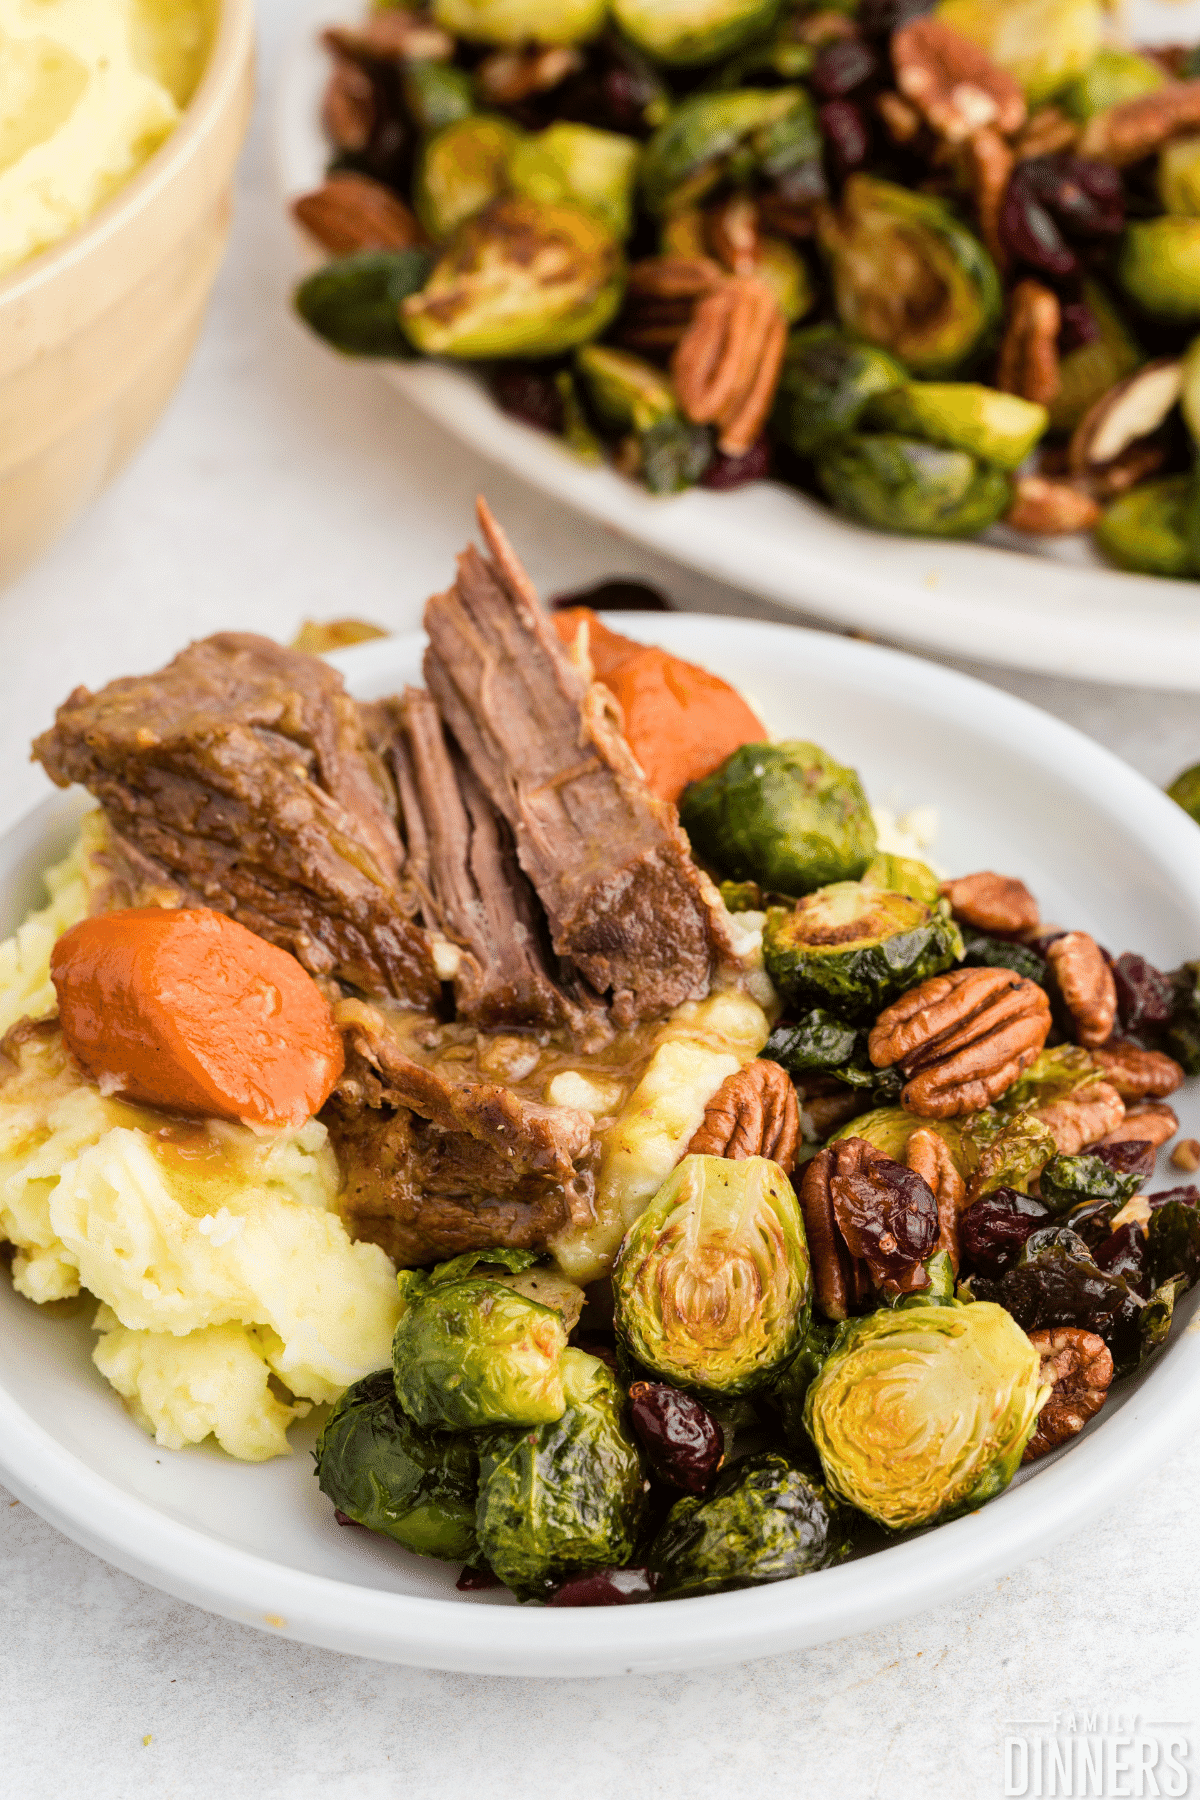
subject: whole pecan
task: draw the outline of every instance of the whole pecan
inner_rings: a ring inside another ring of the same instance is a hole
[[[314,237],[337,256],[365,249],[404,249],[423,240],[421,229],[408,207],[388,187],[365,176],[348,172],[332,174],[322,187],[297,199],[292,208],[297,219]]]
[[[516,105],[533,94],[550,91],[584,66],[582,56],[576,47],[564,45],[534,46],[499,49],[488,55],[475,70],[475,81],[482,99],[492,105]]]
[[[1105,1131],[1099,1142],[1105,1144],[1145,1141],[1156,1149],[1176,1134],[1179,1128],[1178,1117],[1168,1105],[1157,1103],[1146,1103],[1128,1108],[1122,1119]],[[1089,1144],[1097,1140],[1089,1139]]]
[[[787,1173],[793,1168],[799,1136],[799,1108],[793,1082],[780,1064],[760,1059],[749,1063],[725,1079],[706,1105],[704,1120],[691,1139],[686,1154],[712,1155],[738,1161],[758,1155],[774,1161]]]
[[[1014,478],[1012,501],[1003,521],[1014,529],[1036,536],[1067,535],[1090,529],[1100,518],[1101,508],[1097,500],[1078,486],[1066,481],[1052,480],[1040,475],[1025,475]]]
[[[1078,1434],[1103,1405],[1113,1376],[1113,1358],[1103,1340],[1093,1332],[1073,1327],[1058,1327],[1031,1331],[1028,1337],[1041,1358],[1040,1381],[1053,1387],[1039,1415],[1036,1428],[1025,1450],[1022,1461],[1031,1462]]]
[[[843,1319],[869,1299],[873,1289],[883,1286],[894,1292],[916,1291],[929,1284],[923,1262],[933,1248],[938,1229],[936,1200],[924,1180],[862,1139],[850,1138],[828,1145],[805,1166],[799,1197],[812,1264],[817,1306],[828,1318]]]
[[[1107,1082],[1112,1085],[1126,1102],[1147,1099],[1160,1099],[1174,1092],[1184,1081],[1184,1071],[1178,1063],[1164,1053],[1146,1050],[1127,1042],[1115,1042],[1104,1048],[1094,1048],[1091,1053]]]
[[[1079,134],[1079,128],[1060,107],[1047,103],[1032,113],[1014,141],[1013,148],[1017,160],[1026,160],[1060,153],[1073,149]]]
[[[719,263],[707,257],[662,256],[641,260],[630,267],[624,307],[618,330],[619,340],[626,348],[650,355],[663,355],[675,349],[689,327],[698,301],[722,285],[726,277]]]
[[[1084,127],[1078,146],[1078,155],[1099,159],[1121,168],[1138,162],[1172,138],[1200,130],[1200,79],[1183,82],[1168,82],[1161,87],[1094,114]]]
[[[995,126],[986,126],[970,135],[964,147],[964,161],[982,239],[1000,268],[1007,265],[1007,252],[1000,235],[999,224],[1001,208],[1015,162],[1013,152],[1000,132]]]
[[[917,19],[893,33],[891,44],[897,87],[919,110],[934,130],[950,143],[961,143],[985,126],[995,126],[1006,135],[1018,130],[1026,118],[1026,104],[1019,84],[970,39],[932,16]]]
[[[322,124],[328,138],[335,147],[343,152],[360,153],[367,148],[376,124],[377,110],[374,81],[368,71],[355,61],[340,57],[336,61],[322,103]]]
[[[322,42],[332,53],[363,62],[446,61],[454,56],[455,40],[431,19],[402,8],[381,8],[372,12],[359,27],[331,27],[322,34]]]
[[[1060,302],[1056,294],[1040,283],[1027,279],[1017,283],[1010,296],[1007,318],[997,364],[996,385],[1001,391],[1013,393],[1033,402],[1048,405],[1058,394],[1062,382],[1057,346],[1062,319]]]
[[[981,871],[941,883],[939,893],[948,900],[956,920],[983,932],[1016,934],[1035,930],[1039,922],[1038,904],[1023,882],[1016,878],[1003,876],[991,871]]]
[[[898,93],[888,90],[878,95],[875,101],[875,110],[893,142],[899,145],[911,144],[919,135],[922,129],[922,117],[918,110]]]
[[[929,1128],[920,1128],[909,1138],[904,1159],[908,1168],[922,1177],[934,1195],[938,1214],[938,1236],[933,1250],[947,1252],[957,1273],[960,1260],[958,1221],[966,1199],[966,1185],[953,1160],[945,1140]]]
[[[1048,998],[1038,985],[1006,969],[960,968],[921,983],[880,1014],[867,1039],[870,1059],[876,1067],[899,1066],[907,1078],[901,1097],[903,1107],[921,1117],[947,1117],[979,1110],[999,1097],[1038,1055],[1049,1032],[1051,1020]]]
[[[1074,1022],[1078,1042],[1089,1049],[1103,1045],[1112,1034],[1117,1012],[1117,992],[1112,970],[1095,941],[1088,933],[1075,931],[1056,938],[1046,949],[1046,959],[1052,970],[1064,1002]]]
[[[745,194],[735,194],[706,216],[706,230],[709,246],[722,265],[732,273],[739,275],[753,275],[758,267],[761,254],[757,201]]]
[[[1124,1103],[1116,1089],[1106,1082],[1098,1080],[1077,1090],[1065,1099],[1032,1109],[1033,1116],[1046,1125],[1053,1135],[1059,1154],[1073,1155],[1098,1141],[1111,1142],[1125,1119]]]
[[[728,456],[745,455],[761,433],[778,383],[786,345],[787,325],[771,287],[756,278],[737,275],[700,300],[688,327],[673,353],[671,369],[680,406],[692,423],[717,425],[719,449]]]

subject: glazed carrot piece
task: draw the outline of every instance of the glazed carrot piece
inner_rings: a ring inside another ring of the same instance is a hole
[[[54,946],[50,964],[64,1038],[73,1055],[105,1092],[118,1092],[127,1099],[184,1112],[268,1126],[299,1126],[326,1101],[345,1065],[342,1041],[322,992],[295,958],[210,908],[171,910],[150,907],[119,911],[88,918],[66,931]]]
[[[584,624],[587,629],[586,647],[596,678],[616,696],[624,713],[626,738],[645,774],[651,791],[674,803],[688,783],[708,775],[741,745],[766,740],[766,729],[734,688],[718,677],[657,647],[646,646],[612,631],[588,609],[574,607],[554,614],[556,628],[569,649]]]

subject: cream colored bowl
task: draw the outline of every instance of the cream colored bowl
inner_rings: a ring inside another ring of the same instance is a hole
[[[0,585],[14,576],[101,490],[146,435],[179,380],[195,342],[228,235],[233,172],[248,123],[253,89],[252,0],[225,0],[205,73],[178,126],[145,167],[78,231],[0,279]]]

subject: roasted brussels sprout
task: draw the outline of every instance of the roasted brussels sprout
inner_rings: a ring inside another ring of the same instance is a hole
[[[420,132],[431,133],[466,118],[475,110],[473,82],[468,71],[444,61],[412,61],[404,65],[402,76],[402,91],[405,109]]]
[[[680,103],[650,140],[643,154],[642,185],[648,209],[660,215],[697,203],[729,170],[731,159],[736,159],[738,173],[777,176],[803,162],[819,160],[823,145],[811,100],[798,88],[696,94]]]
[[[788,895],[801,895],[825,884],[860,876],[875,852],[876,834],[870,808],[856,771],[837,763],[815,744],[795,740],[747,745],[733,752],[711,775],[686,787],[679,802],[680,818],[697,853],[732,880],[755,880],[765,890]]]
[[[1029,1111],[1016,1111],[1007,1121],[997,1110],[996,1117],[1002,1121],[999,1131],[978,1142],[978,1154],[970,1191],[977,1198],[1004,1187],[1025,1194],[1045,1165],[1057,1153],[1056,1141],[1048,1126]]]
[[[400,327],[399,312],[403,300],[423,286],[432,265],[430,256],[423,250],[411,249],[397,252],[367,251],[337,259],[321,268],[299,285],[294,296],[297,312],[314,331],[344,353],[364,356],[398,358],[411,357],[412,349]]]
[[[1059,364],[1060,389],[1049,405],[1051,429],[1057,432],[1072,432],[1097,400],[1136,369],[1144,359],[1139,346],[1107,293],[1094,281],[1083,282],[1083,302],[1098,334],[1064,354]]]
[[[1119,1172],[1099,1156],[1086,1154],[1071,1155],[1057,1154],[1042,1167],[1039,1178],[1039,1194],[1044,1205],[1056,1216],[1065,1213],[1082,1202],[1099,1200],[1118,1206],[1138,1191],[1143,1182],[1140,1174]]]
[[[846,332],[889,350],[915,375],[933,378],[955,374],[984,349],[999,325],[1004,301],[997,271],[985,248],[940,200],[860,173],[846,182],[840,211],[823,214],[818,237],[830,264],[836,310]]]
[[[1188,532],[1188,516],[1192,495],[1192,476],[1181,474],[1143,483],[1111,503],[1095,529],[1096,542],[1105,555],[1121,569],[1167,577],[1186,578],[1200,571],[1200,564],[1194,564]]]
[[[861,876],[863,885],[901,894],[931,906],[936,905],[940,892],[940,881],[928,865],[918,860],[884,853],[877,853]]]
[[[874,398],[866,410],[866,427],[965,451],[985,462],[1012,472],[1021,464],[1047,429],[1049,415],[1045,407],[976,383],[911,382]]]
[[[513,150],[506,169],[510,190],[542,204],[570,203],[593,210],[616,237],[626,238],[632,226],[633,192],[639,148],[634,140],[622,134],[598,130],[583,124],[559,122],[521,141]]]
[[[566,1577],[629,1563],[635,1551],[645,1503],[645,1485],[638,1448],[625,1424],[621,1388],[603,1362],[577,1349],[568,1349],[561,1360],[565,1409],[559,1419],[531,1430],[490,1432],[482,1439],[476,1527],[480,1549],[492,1569],[521,1600],[544,1598]]]
[[[810,456],[826,442],[853,428],[871,399],[899,386],[907,379],[903,367],[884,351],[871,345],[850,341],[834,324],[821,324],[791,334],[770,422],[771,434],[799,456]]]
[[[1140,307],[1155,318],[1182,323],[1200,322],[1200,218],[1166,214],[1156,218],[1130,221],[1125,230],[1117,273],[1122,290]]]
[[[1039,1384],[1040,1359],[1028,1339],[1003,1306],[979,1302],[971,1305],[922,1305],[882,1311],[843,1324],[829,1356],[806,1396],[805,1423],[832,1491],[890,1530],[909,1529],[970,1512],[1003,1490],[1014,1476],[1048,1390]]]
[[[1031,105],[1041,104],[1083,74],[1093,62],[1101,46],[1105,15],[1098,0],[1007,0],[1000,6],[989,0],[940,0],[936,14],[947,24],[972,39],[1021,84]]]
[[[1189,1288],[1200,1279],[1200,1206],[1177,1199],[1170,1199],[1153,1206],[1149,1223],[1147,1241],[1147,1257],[1152,1278],[1157,1286],[1179,1277]]]
[[[765,964],[774,984],[789,1006],[825,1006],[848,1020],[866,1023],[909,988],[949,967],[961,955],[962,937],[943,903],[931,908],[906,896],[843,881],[822,889],[800,901],[792,913],[780,908],[769,911],[763,941]]]
[[[524,135],[506,119],[472,114],[437,131],[422,147],[415,177],[414,203],[422,224],[435,242],[447,239],[466,220],[479,212],[505,190],[509,160]]]
[[[511,196],[497,202],[462,225],[444,251],[424,289],[404,302],[401,321],[411,342],[422,352],[466,359],[551,356],[574,348],[604,330],[621,303],[625,269],[619,244],[592,214],[575,207],[542,205]]]
[[[848,1552],[848,1532],[836,1500],[778,1450],[748,1456],[720,1473],[707,1495],[684,1498],[675,1504],[650,1548],[648,1561],[658,1576],[657,1599],[671,1599],[715,1593],[797,1577],[830,1565]]]
[[[880,530],[935,537],[962,537],[976,534],[991,524],[1009,507],[1012,489],[1009,477],[998,469],[984,465],[967,453],[889,434],[850,434],[827,445],[816,458],[819,483],[838,509],[859,522]]]
[[[659,63],[687,67],[717,62],[768,29],[779,10],[781,0],[612,0],[613,19],[626,37]]]
[[[1182,772],[1166,789],[1167,794],[1200,825],[1200,763]]]
[[[520,45],[532,40],[544,44],[577,43],[598,35],[604,25],[608,0],[433,0],[432,13],[437,22],[454,35],[484,43]]]
[[[811,1280],[803,1225],[794,1191],[779,1166],[759,1156],[740,1161],[690,1154],[678,1165],[624,1239],[613,1274],[616,1333],[624,1354],[667,1383],[705,1395],[735,1397],[763,1388],[797,1353],[809,1319]]]
[[[1161,66],[1137,52],[1109,46],[1100,49],[1080,75],[1061,94],[1057,104],[1081,125],[1095,114],[1160,87],[1166,78]]]
[[[694,485],[713,462],[714,450],[712,435],[705,427],[691,425],[681,419],[662,419],[640,437],[641,477],[650,492],[660,494],[680,492]]]
[[[1194,136],[1175,140],[1165,144],[1159,154],[1158,183],[1160,197],[1167,213],[1193,217],[1200,216],[1200,139]]]
[[[814,1008],[795,1021],[779,1024],[773,1030],[761,1054],[764,1059],[777,1062],[794,1076],[832,1072],[855,1059],[863,1048],[863,1034],[859,1029],[821,1008]]]
[[[1044,959],[1024,945],[1006,940],[991,938],[982,934],[964,935],[964,954],[962,960],[965,965],[1006,968],[1043,987],[1046,982],[1046,964]]]
[[[607,345],[589,344],[577,351],[575,365],[577,374],[586,388],[591,407],[601,425],[615,433],[643,433],[662,421],[677,418],[677,404],[671,383],[658,367],[628,352]]]
[[[409,1418],[429,1429],[453,1430],[498,1425],[535,1425],[560,1419],[565,1406],[562,1367],[567,1335],[559,1312],[518,1293],[501,1281],[466,1275],[440,1280],[409,1269],[398,1277],[404,1307],[393,1341],[393,1371],[396,1395]]]
[[[334,1405],[317,1442],[315,1471],[321,1490],[342,1514],[373,1531],[383,1533],[414,1553],[450,1561],[471,1561],[477,1554],[475,1523],[478,1458],[475,1444],[468,1436],[423,1431],[405,1416],[398,1403],[390,1370],[383,1369],[353,1384]]]
[[[833,1345],[838,1326],[814,1311],[799,1352],[760,1398],[758,1403],[768,1415],[775,1415],[788,1448],[802,1458],[811,1459],[815,1452],[804,1426],[804,1405],[809,1388],[819,1373]]]

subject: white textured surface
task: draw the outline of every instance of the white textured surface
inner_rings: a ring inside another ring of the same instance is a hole
[[[1075,1708],[1190,1722],[1200,1736],[1200,1581],[1194,1549],[1200,1442],[1190,1443],[1121,1510],[994,1587],[897,1627],[806,1654],[703,1676],[560,1684],[442,1676],[386,1668],[264,1637],[163,1598],[69,1544],[22,1506],[0,1504],[4,1654],[0,1661],[0,1795],[32,1800],[86,1789],[90,1800],[190,1800],[195,1796],[471,1796],[748,1795],[879,1800],[1002,1795],[1005,1725]],[[483,486],[540,583],[553,590],[622,571],[658,581],[685,607],[778,616],[561,513],[443,439],[373,378],[309,344],[284,311],[291,250],[274,208],[261,128],[247,156],[235,245],[199,357],[166,421],[122,481],[22,583],[0,595],[2,827],[41,795],[42,777],[25,763],[27,742],[71,685],[157,664],[189,637],[234,624],[286,637],[301,617],[354,613],[398,629],[415,623],[425,594],[445,581],[469,527],[472,495]],[[1160,782],[1200,756],[1196,700],[993,673],[988,677],[1080,725]],[[263,0],[264,112],[276,53],[287,28],[287,0]]]

